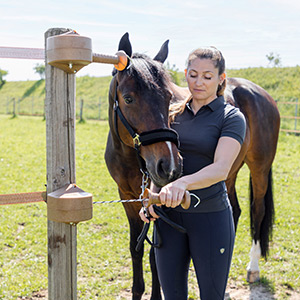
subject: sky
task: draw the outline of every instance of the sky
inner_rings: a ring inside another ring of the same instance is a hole
[[[169,39],[169,55],[167,60],[171,66],[175,65],[180,72],[184,70],[188,54],[194,49],[204,46],[214,46],[221,50],[226,61],[226,67],[230,69],[253,67],[265,67],[269,65],[266,56],[272,52],[280,56],[282,66],[293,66],[300,65],[300,0],[294,0],[205,0],[132,0],[125,1],[117,0],[62,0],[44,0],[36,1],[0,0],[0,46],[15,47],[44,48],[44,33],[50,28],[58,27],[75,29],[80,35],[92,38],[92,52],[112,55],[117,52],[119,40],[127,31],[134,51],[154,57],[164,42]],[[44,61],[34,60],[6,59],[0,58],[0,69],[8,71],[6,81],[33,80],[39,79],[39,75],[34,72],[33,68]],[[112,70],[111,65],[93,63],[79,71],[77,76],[103,76],[110,75]]]

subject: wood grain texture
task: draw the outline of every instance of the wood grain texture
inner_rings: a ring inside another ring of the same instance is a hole
[[[46,64],[46,98],[45,102],[46,124],[47,154],[47,192],[50,193],[60,188],[69,183],[75,183],[76,178],[75,175],[75,74],[70,74]],[[48,294],[49,300],[73,300],[77,299],[77,255],[76,251],[77,237],[77,227],[63,223],[59,223],[48,220]],[[45,34],[45,44],[48,37],[68,32],[71,29],[55,28],[51,28]],[[46,56],[45,61],[48,61]]]

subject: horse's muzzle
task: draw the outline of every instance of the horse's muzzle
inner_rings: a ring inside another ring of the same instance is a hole
[[[176,157],[175,158],[175,153],[171,153],[171,155],[169,156],[163,156],[154,162],[147,162],[146,160],[147,169],[150,175],[150,177],[153,182],[156,186],[161,187],[177,179],[181,175],[182,171],[182,159],[178,152],[177,154],[176,152]]]

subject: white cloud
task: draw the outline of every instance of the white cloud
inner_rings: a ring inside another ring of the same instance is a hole
[[[33,16],[23,15],[8,16],[0,15],[0,20],[5,21],[15,21],[36,22],[41,22],[46,23],[44,22],[55,24],[70,24],[74,23],[74,19],[58,18],[51,17],[47,16],[43,16],[43,15],[39,16],[31,15]],[[122,24],[114,23],[106,23],[102,22],[90,21],[76,20],[75,24],[82,25],[92,26],[105,27],[119,27],[123,26]]]
[[[31,47],[40,48],[44,46],[44,33],[48,28],[57,27],[66,27],[75,29],[81,34],[92,38],[94,52],[108,54],[114,54],[121,37],[125,32],[129,32],[134,52],[142,52],[151,56],[155,55],[161,45],[166,39],[170,39],[169,62],[183,70],[187,55],[191,50],[200,46],[214,45],[224,52],[228,66],[240,67],[259,66],[264,64],[266,54],[272,51],[280,54],[283,64],[292,65],[300,64],[300,39],[300,22],[299,15],[300,1],[288,0],[229,0],[225,2],[221,0],[206,2],[195,0],[159,0],[147,1],[133,0],[126,2],[119,0],[67,0],[63,1],[55,0],[36,1],[32,0],[24,1],[11,0],[0,4],[0,20],[2,25],[0,33],[0,46]],[[33,66],[26,61],[11,60],[7,64],[0,58],[0,68],[9,70],[11,78],[19,76],[25,80],[31,76]],[[95,76],[110,74],[111,66],[90,64],[77,75],[81,76],[87,72]],[[30,71],[24,71],[25,64]]]

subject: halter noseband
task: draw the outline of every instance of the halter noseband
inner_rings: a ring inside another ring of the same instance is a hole
[[[118,131],[117,118],[119,117],[121,121],[133,139],[134,147],[137,152],[140,165],[140,168],[145,169],[144,164],[142,168],[141,163],[142,160],[140,156],[140,146],[145,146],[153,144],[158,142],[165,141],[169,141],[173,143],[178,147],[179,145],[178,133],[174,130],[169,128],[162,128],[144,132],[138,134],[127,121],[120,108],[119,105],[117,90],[118,84],[116,83],[115,95],[114,104],[114,109],[115,115],[114,113],[115,128],[117,135],[121,142],[123,142],[120,136]]]

